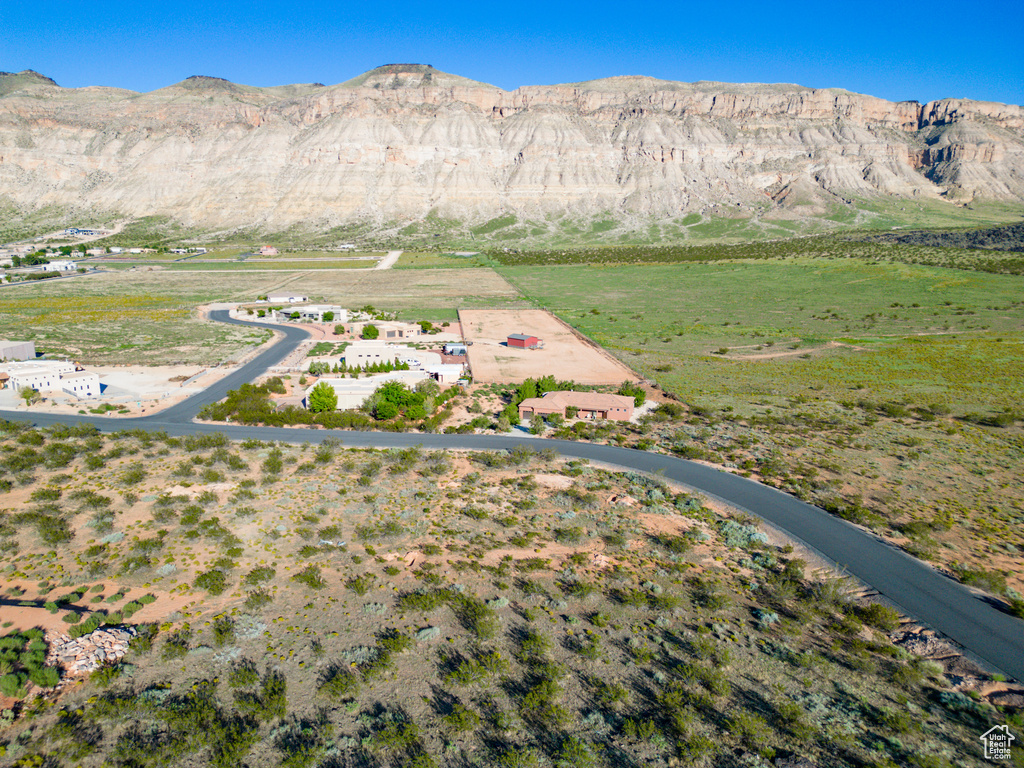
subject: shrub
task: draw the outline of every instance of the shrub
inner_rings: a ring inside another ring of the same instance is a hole
[[[194,582],[194,588],[205,590],[211,595],[216,596],[222,594],[227,588],[227,579],[225,574],[219,570],[214,569],[202,573],[197,576]]]
[[[861,619],[864,623],[884,631],[891,631],[896,629],[900,623],[900,614],[894,608],[877,603],[872,603],[865,607],[859,609],[858,613]]]
[[[292,580],[305,585],[312,589],[321,589],[326,586],[326,582],[321,575],[320,567],[313,565],[309,565],[300,572],[292,576]]]
[[[259,679],[259,673],[254,663],[247,659],[243,659],[232,668],[228,675],[228,682],[231,687],[236,688],[247,688],[256,684]]]
[[[344,668],[335,668],[330,670],[318,687],[318,692],[336,701],[358,694],[360,686],[358,677],[349,670]]]

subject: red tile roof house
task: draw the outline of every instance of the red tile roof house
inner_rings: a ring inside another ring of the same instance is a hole
[[[587,419],[629,420],[633,416],[634,397],[588,392],[556,391],[546,393],[542,398],[526,398],[518,406],[521,420],[526,421],[536,414],[544,416],[556,413],[565,416],[567,407],[578,408],[577,417]]]

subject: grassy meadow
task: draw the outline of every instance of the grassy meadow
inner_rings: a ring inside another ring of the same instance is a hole
[[[846,258],[733,261],[702,264],[514,267],[500,271],[533,302],[549,308],[685,404],[682,420],[652,427],[642,445],[716,463],[756,475],[876,531],[967,582],[1013,597],[1024,587],[1024,498],[1019,481],[1024,370],[1024,277],[901,263]]]
[[[942,662],[908,653],[898,613],[868,602],[745,519],[656,478],[602,469],[536,452],[455,454],[229,442],[214,435],[181,439],[136,432],[105,436],[63,428],[40,431],[2,423],[0,435],[0,567],[4,574],[4,600],[18,607],[0,633],[5,668],[0,680],[0,761],[13,766],[368,766],[752,766],[795,757],[835,766],[984,765],[977,734],[998,723],[1024,724],[979,696],[953,690],[951,675],[979,672],[958,657]],[[39,659],[58,638],[33,629],[135,625],[129,653],[53,690],[54,673],[40,674]]]

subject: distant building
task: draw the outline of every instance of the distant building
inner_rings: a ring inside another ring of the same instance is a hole
[[[98,374],[90,372],[76,370],[75,363],[68,361],[57,361],[40,360],[36,361],[8,363],[2,365],[2,375],[7,377],[7,387],[16,390],[27,388],[42,391],[60,390],[80,398],[96,396],[100,394],[101,388]]]
[[[279,255],[279,251],[276,247],[270,246],[264,246],[260,248],[258,253],[262,256],[275,256]]]
[[[97,396],[101,390],[98,374],[92,372],[80,371],[60,375],[60,384],[63,391],[79,398],[92,397]]]
[[[36,359],[36,351],[34,342],[28,341],[20,341],[0,340],[0,361],[27,361]]]
[[[378,329],[381,339],[392,339],[417,337],[422,335],[422,329],[418,324],[393,322],[377,322],[373,323]]]
[[[536,349],[544,346],[538,337],[518,333],[507,336],[507,347],[523,349]]]
[[[15,390],[26,388],[35,389],[39,391],[61,389],[60,379],[62,375],[75,373],[75,365],[68,361],[32,361],[34,362],[12,363],[7,364],[3,367],[9,375],[9,387]]]
[[[349,410],[358,408],[383,384],[390,381],[399,381],[411,387],[431,377],[424,371],[395,371],[357,379],[337,378],[321,378],[317,383],[324,382],[334,389],[338,397],[337,410]],[[306,389],[303,405],[308,408],[308,397],[315,384]]]
[[[293,304],[300,303],[305,303],[309,301],[307,296],[284,294],[277,294],[275,295],[269,295],[266,300],[271,303],[289,303]]]
[[[446,343],[443,348],[443,352],[448,355],[457,356],[466,356],[468,352],[466,345],[461,343]]]
[[[414,350],[406,345],[389,344],[376,341],[358,341],[350,344],[345,348],[343,358],[346,364],[351,367],[361,367],[378,363],[396,363],[401,357],[410,355]]]
[[[312,320],[318,322],[324,322],[324,315],[327,313],[333,313],[333,317],[329,322],[345,323],[348,319],[348,311],[342,307],[335,305],[309,305],[294,307],[293,311],[299,311],[301,319]]]
[[[77,268],[77,263],[70,260],[56,260],[43,265],[43,271],[48,272],[66,272],[75,271]]]
[[[460,364],[440,364],[426,367],[425,371],[440,384],[453,384],[463,377],[464,371],[464,366]]]
[[[629,420],[633,415],[634,397],[589,392],[555,391],[538,398],[527,398],[519,404],[520,419],[526,421],[536,415],[548,415],[557,413],[565,417],[567,408],[572,407],[577,408],[577,417],[585,419]]]

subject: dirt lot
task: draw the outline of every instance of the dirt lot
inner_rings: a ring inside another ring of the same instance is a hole
[[[465,339],[474,344],[468,350],[472,375],[477,383],[522,383],[525,379],[552,375],[561,380],[571,380],[585,384],[618,384],[627,379],[640,379],[639,375],[575,332],[568,326],[546,311],[530,309],[488,310],[463,310],[459,312]],[[525,350],[506,347],[506,337],[512,333],[523,333],[538,336],[544,343],[543,349]]]

